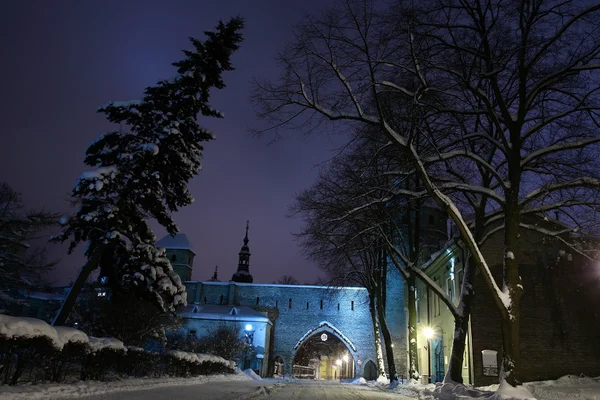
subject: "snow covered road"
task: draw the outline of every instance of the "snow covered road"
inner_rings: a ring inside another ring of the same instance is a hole
[[[273,380],[253,381],[232,381],[210,382],[198,385],[173,386],[139,390],[107,393],[83,397],[84,400],[156,400],[160,399],[173,400],[239,400],[246,399],[258,400],[262,399],[277,400],[302,400],[323,399],[358,400],[362,399],[387,400],[405,400],[410,398],[398,394],[387,392],[371,387],[320,381],[304,381],[281,383],[277,383]],[[61,397],[51,397],[56,400]]]
[[[320,381],[301,381],[297,382],[287,383],[285,385],[273,387],[270,391],[269,396],[259,396],[253,397],[253,399],[286,400],[295,400],[324,399],[331,400],[335,399],[344,400],[360,400],[364,399],[383,400],[416,400],[413,398],[407,397],[396,393],[386,392],[376,388],[362,385],[340,384],[336,382]]]
[[[250,380],[233,380],[231,381],[225,381],[209,382],[196,385],[172,386],[162,387],[132,391],[114,392],[91,396],[82,397],[82,399],[89,400],[157,400],[161,399],[170,400],[234,400],[238,400],[252,398],[254,394],[265,393],[261,388],[267,384]]]

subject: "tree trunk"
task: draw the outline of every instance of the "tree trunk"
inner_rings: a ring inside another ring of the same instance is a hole
[[[78,296],[91,273],[94,270],[98,267],[98,263],[105,249],[104,245],[93,252],[92,256],[88,260],[86,264],[82,268],[80,272],[52,323],[53,326],[61,326],[65,324],[76,302]]]
[[[520,300],[523,290],[516,257],[519,247],[519,229],[520,217],[518,207],[518,199],[515,193],[511,193],[507,198],[505,225],[505,248],[503,278],[503,291],[508,293],[508,307],[501,313],[502,319],[502,340],[503,346],[502,351],[503,357],[501,374],[500,378],[504,380],[514,387],[522,384],[519,372],[520,368],[520,342],[519,338],[520,324]]]
[[[417,380],[420,378],[418,360],[417,324],[417,316],[415,304],[416,304],[415,292],[416,288],[416,279],[414,274],[410,273],[407,281],[408,291],[408,337],[409,343],[408,347],[409,365],[409,379],[413,379]]]
[[[392,339],[387,323],[385,315],[385,311],[379,299],[377,299],[376,304],[377,311],[386,350],[387,361],[388,367],[388,376],[391,383],[398,380],[398,376],[396,371]]]
[[[375,347],[376,351],[377,361],[378,376],[382,376],[387,378],[385,370],[385,366],[383,357],[383,353],[381,345],[381,341],[380,328],[375,305],[375,294],[369,294],[369,310],[371,315],[373,326],[374,331]]]
[[[454,319],[454,334],[450,359],[449,366],[443,382],[450,382],[463,383],[462,372],[465,351],[466,337],[468,330],[468,326],[474,294],[473,286],[476,273],[476,266],[473,258],[469,257],[468,261],[465,265],[462,285],[459,309],[463,312]]]

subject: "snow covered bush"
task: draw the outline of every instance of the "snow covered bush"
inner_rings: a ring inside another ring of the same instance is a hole
[[[116,374],[127,350],[122,342],[113,338],[103,338],[89,337],[89,344],[90,351],[84,358],[82,364],[80,378],[82,380],[105,380],[110,373]]]
[[[121,375],[135,377],[148,377],[152,376],[157,377],[164,375],[164,369],[161,364],[161,355],[158,353],[150,352],[138,347],[128,346],[126,355],[123,357],[121,365],[119,367],[119,371]]]
[[[36,368],[46,359],[62,349],[63,345],[55,329],[43,321],[33,318],[15,317],[0,314],[0,360],[2,383],[15,385],[26,372],[30,380],[36,380],[44,377],[38,375],[42,372]]]
[[[188,352],[175,350],[165,351],[166,371],[167,375],[183,377],[190,376],[207,375],[219,373],[234,373],[234,367],[233,363],[220,357],[208,354],[199,354]]]
[[[182,377],[215,374],[234,373],[234,363],[212,354],[203,354],[174,350],[159,353],[147,351],[140,347],[126,346],[118,339],[89,337],[82,331],[69,327],[53,327],[41,320],[29,318],[0,315],[0,383],[15,385],[20,381],[35,382],[41,380],[60,382],[68,380],[104,380],[120,377],[159,377],[167,375]]]
[[[55,382],[63,382],[66,378],[76,376],[80,371],[85,357],[90,351],[88,336],[83,332],[73,328],[72,327],[54,327],[63,345],[62,350],[54,353],[45,361],[45,375],[46,379]]]

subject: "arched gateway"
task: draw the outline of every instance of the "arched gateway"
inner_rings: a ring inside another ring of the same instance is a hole
[[[219,282],[217,268],[210,281],[190,281],[194,252],[186,236],[182,234],[164,238],[156,244],[165,249],[178,274],[186,281],[188,306],[179,315],[185,320],[184,333],[191,336],[201,337],[214,332],[215,326],[221,323],[238,326],[243,337],[251,346],[251,351],[246,352],[239,366],[253,369],[262,376],[285,375],[293,374],[293,362],[302,346],[318,334],[337,339],[343,347],[332,347],[321,351],[328,361],[323,364],[332,366],[324,374],[340,377],[338,366],[334,369],[332,364],[347,363],[341,375],[349,378],[362,376],[365,361],[376,359],[372,320],[369,310],[367,289],[354,287],[328,287],[307,285],[255,284],[249,270],[250,255],[247,223],[244,243],[239,254],[238,269],[230,282]],[[400,349],[406,347],[406,321],[404,307],[404,286],[400,276],[393,276],[395,269],[389,268],[386,295],[386,317],[396,347]],[[405,368],[404,352],[398,352],[396,364],[401,375]]]

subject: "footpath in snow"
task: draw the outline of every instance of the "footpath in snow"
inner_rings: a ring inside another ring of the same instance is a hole
[[[582,377],[567,375],[556,380],[533,382],[527,382],[520,388],[516,390],[509,386],[494,385],[486,387],[473,388],[468,386],[451,384],[418,384],[414,383],[402,384],[391,387],[388,380],[381,380],[368,382],[363,378],[348,382],[349,384],[375,386],[383,390],[393,392],[404,396],[421,400],[465,400],[472,399],[507,400],[600,400],[600,377],[596,378]]]
[[[102,395],[117,392],[148,390],[164,387],[195,385],[211,382],[228,381],[250,381],[253,379],[244,373],[237,373],[235,374],[202,376],[190,378],[159,378],[155,379],[147,378],[136,378],[105,382],[89,381],[80,381],[72,383],[56,384],[42,384],[19,386],[0,386],[0,399],[5,400],[23,400],[55,398],[77,398],[83,396]]]

